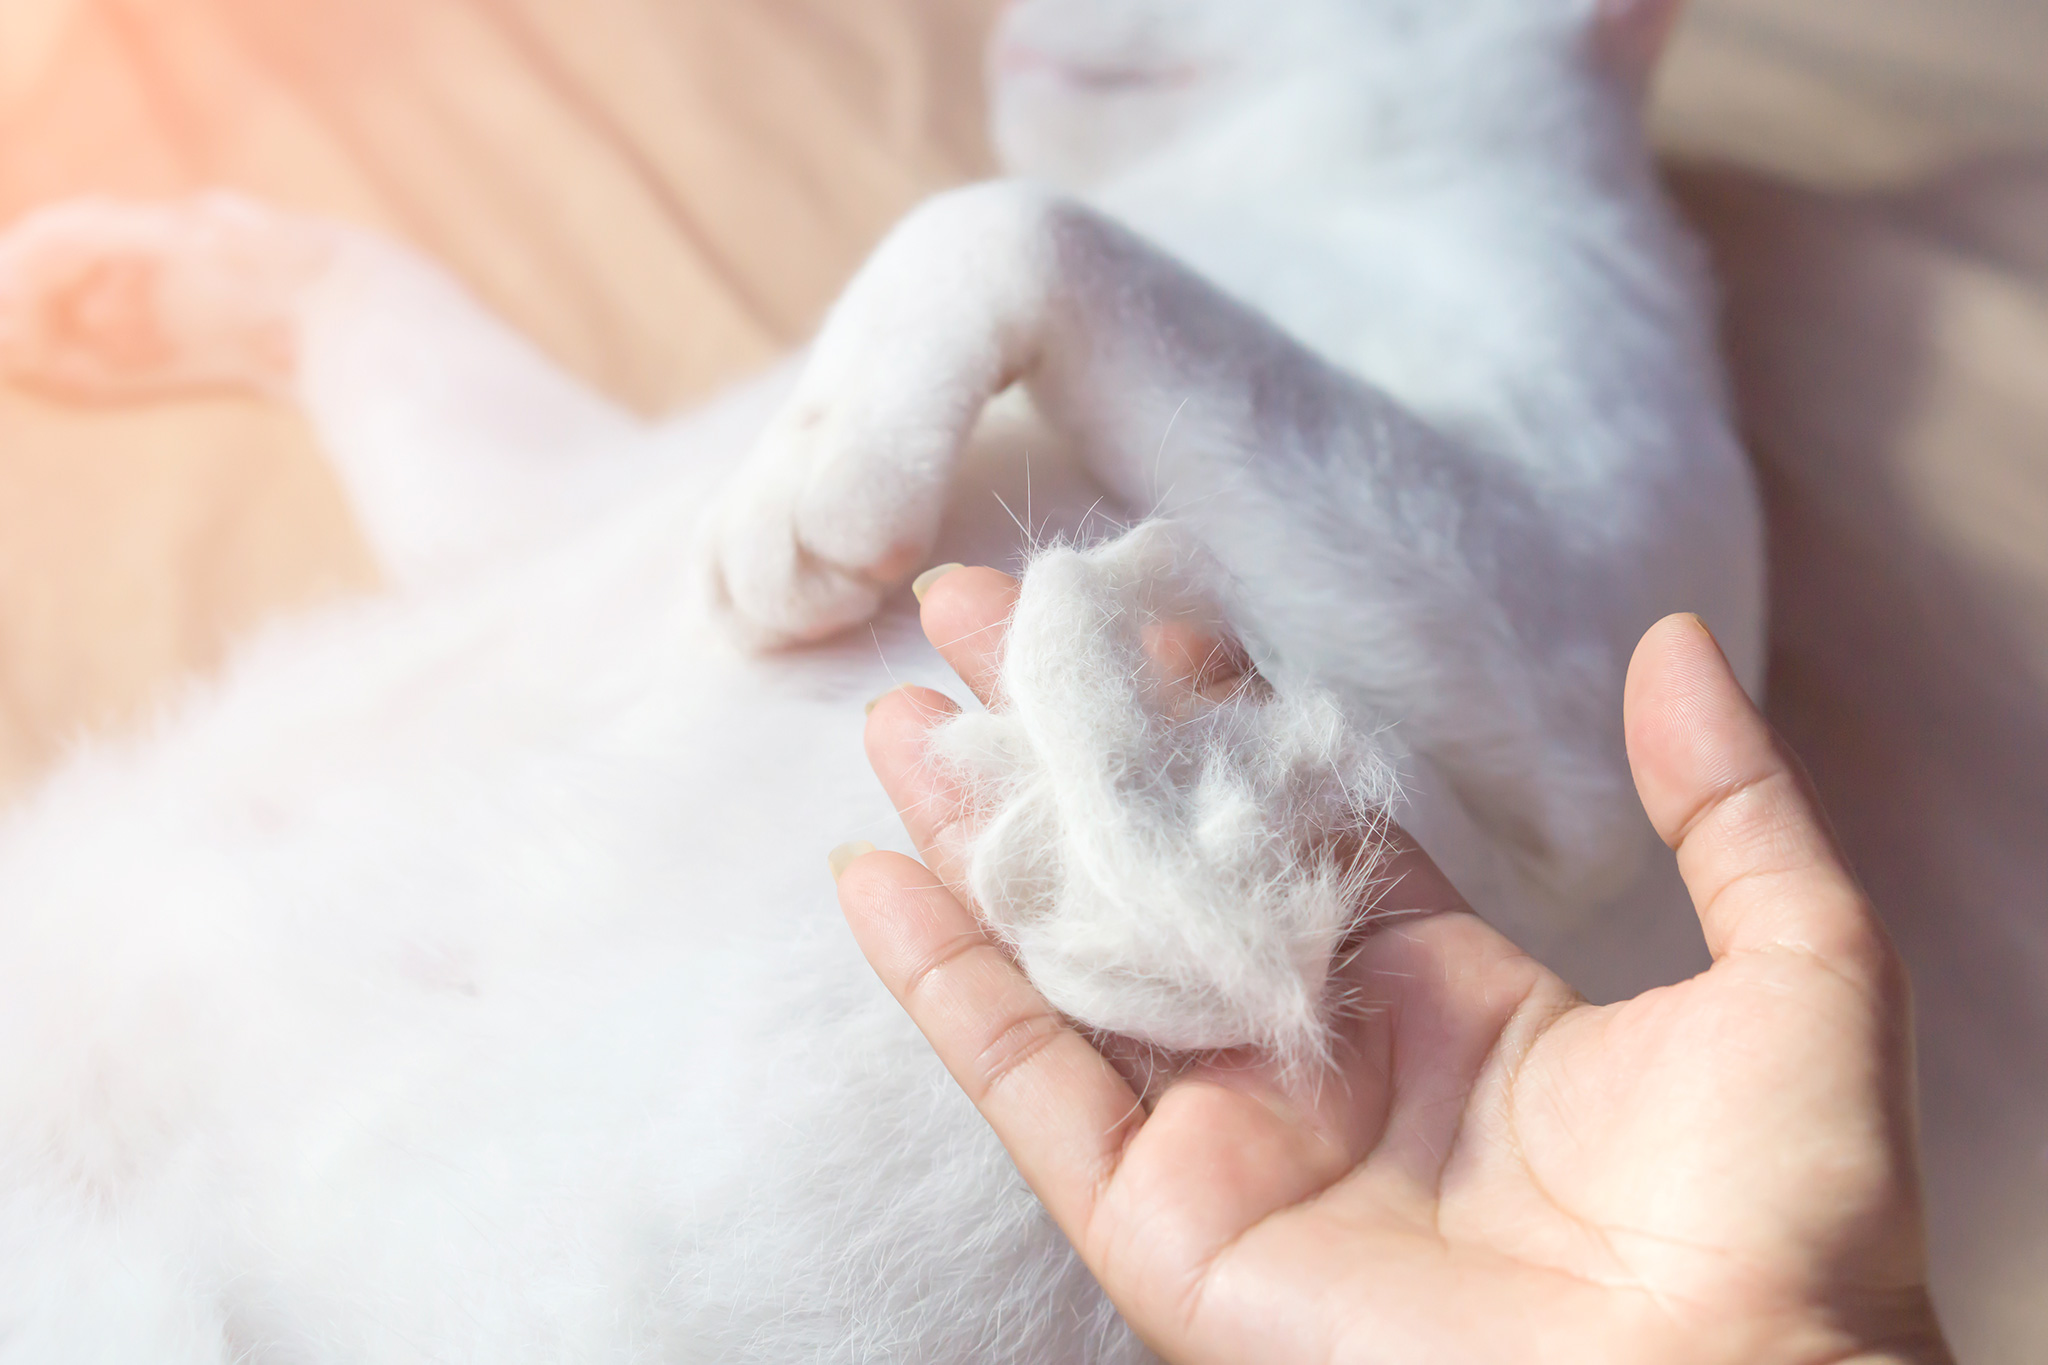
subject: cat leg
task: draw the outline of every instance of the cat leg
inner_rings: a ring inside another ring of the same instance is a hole
[[[822,639],[871,617],[887,593],[928,562],[961,450],[988,401],[1024,371],[1048,282],[1031,192],[1000,185],[940,196],[907,216],[861,269],[832,309],[811,349],[794,389],[713,506],[704,547],[715,597],[731,630],[758,648]]]
[[[302,402],[344,481],[368,535],[389,570],[402,580],[543,526],[579,500],[584,485],[603,482],[599,452],[630,441],[645,429],[629,415],[570,377],[475,301],[449,275],[395,242],[333,222],[286,213],[239,196],[215,192],[166,203],[77,200],[32,213],[0,238],[0,373],[85,401],[130,401],[210,389],[253,390]]]
[[[1587,512],[1615,501],[1609,486],[1530,470],[1438,432],[1113,222],[1086,207],[1023,186],[1000,184],[942,195],[906,220],[868,263],[829,317],[800,386],[715,511],[710,547],[720,599],[742,635],[764,645],[818,637],[858,621],[929,553],[947,480],[984,402],[1015,381],[1131,510],[1171,516],[1216,557],[1226,618],[1281,694],[1317,687],[1338,698],[1349,721],[1398,745],[1410,794],[1398,816],[1476,900],[1590,901],[1621,886],[1645,845],[1615,718],[1629,651],[1650,620],[1693,603],[1658,601],[1654,575],[1617,572],[1617,565],[1659,562],[1658,537],[1696,544],[1710,535],[1653,514],[1712,516],[1714,499],[1686,489],[1629,487],[1640,517],[1594,523]]]

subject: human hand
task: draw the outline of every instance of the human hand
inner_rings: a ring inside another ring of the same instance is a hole
[[[1810,790],[1695,618],[1669,617],[1646,634],[1630,669],[1624,710],[1629,751],[1644,808],[1677,855],[1715,962],[1697,978],[1597,1008],[1471,913],[1417,847],[1404,845],[1394,882],[1342,974],[1358,1006],[1339,1021],[1330,1072],[1303,1088],[1239,1057],[1201,1060],[1143,1102],[1093,1042],[1053,1012],[945,884],[960,884],[961,802],[922,759],[927,730],[957,709],[940,694],[915,687],[884,696],[868,720],[868,753],[932,871],[896,854],[867,853],[841,871],[840,900],[864,952],[979,1109],[1130,1325],[1169,1362],[1545,1361],[1807,1362],[1948,1360],[1927,1293],[1915,1144],[1908,986],[1899,961],[1826,830]],[[1016,583],[990,569],[945,575],[924,598],[924,628],[969,687],[988,701]],[[1203,687],[1202,652],[1168,640],[1186,656],[1189,688]]]

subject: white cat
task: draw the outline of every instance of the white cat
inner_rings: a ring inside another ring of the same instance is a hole
[[[271,632],[140,742],[86,748],[0,825],[0,1362],[1129,1361],[1145,1358],[844,933],[820,855],[845,838],[897,840],[861,753],[857,703],[892,682],[947,680],[896,586],[934,558],[1003,563],[1040,538],[1096,539],[1144,515],[1166,523],[1032,567],[1014,646],[1022,698],[944,741],[995,793],[975,884],[1041,984],[1083,1021],[1175,1045],[1311,1045],[1332,925],[1308,873],[1260,895],[1175,907],[1262,854],[1215,835],[1220,811],[1283,839],[1385,802],[1492,915],[1569,947],[1569,915],[1622,887],[1650,841],[1621,756],[1618,692],[1631,645],[1662,612],[1699,610],[1752,684],[1761,669],[1761,565],[1754,495],[1725,411],[1696,258],[1659,198],[1633,100],[1666,0],[1023,0],[1008,11],[994,55],[996,138],[1018,181],[942,195],[906,220],[855,280],[807,357],[681,421],[645,426],[562,375],[430,266],[389,243],[220,196],[164,206],[71,204],[25,220],[0,245],[0,352],[17,375],[94,396],[236,382],[291,391],[310,411],[397,589]],[[1273,688],[1235,699],[1194,742],[1152,713],[1131,652],[1138,614],[1189,611],[1237,632]],[[1160,897],[1142,873],[1199,857],[1204,873]]]

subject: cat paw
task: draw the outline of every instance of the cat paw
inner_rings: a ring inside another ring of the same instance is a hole
[[[818,383],[815,363],[804,387],[832,391],[832,397],[799,395],[767,428],[712,511],[707,539],[715,607],[734,634],[753,647],[772,648],[819,640],[871,619],[887,595],[927,561],[936,539],[952,452],[920,449],[919,433],[877,408],[873,384],[856,374],[835,383]]]
[[[30,213],[0,237],[0,373],[35,387],[86,400],[145,397],[194,388],[234,386],[281,392],[291,383],[294,361],[294,306],[300,293],[325,265],[332,243],[319,225],[281,214],[239,195],[212,193],[172,202],[136,203],[94,198],[71,201]]]
[[[1021,374],[1037,344],[1055,287],[1060,204],[1030,187],[996,184],[956,191],[928,201],[896,228],[851,283],[820,331],[794,399],[766,431],[713,512],[709,541],[715,603],[739,636],[755,645],[772,646],[820,639],[870,618],[884,597],[929,559],[958,457],[986,403]]]
[[[1309,688],[1272,689],[1254,674],[1221,691],[1201,686],[1203,668],[1176,665],[1165,640],[1225,639],[1222,570],[1170,523],[1151,522],[1095,550],[1057,549],[1038,555],[1025,575],[1008,633],[995,710],[958,716],[934,733],[933,754],[963,786],[975,832],[968,846],[966,883],[982,914],[1050,1003],[1084,1026],[1174,1052],[1252,1047],[1295,1067],[1320,1057],[1327,1039],[1329,978],[1340,947],[1362,916],[1396,782],[1390,761],[1324,694]]]

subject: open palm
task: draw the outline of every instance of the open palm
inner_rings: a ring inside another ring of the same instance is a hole
[[[926,731],[954,708],[939,694],[912,688],[884,697],[869,718],[869,754],[933,871],[889,853],[855,858],[840,879],[842,901],[861,944],[1135,1330],[1172,1362],[1542,1361],[1783,1362],[1946,1358],[1928,1301],[1914,1155],[1908,991],[1896,958],[1820,822],[1808,790],[1694,619],[1661,622],[1640,646],[1627,689],[1629,749],[1646,810],[1676,851],[1716,962],[1705,974],[1613,1006],[1594,1007],[1470,912],[1418,848],[1400,852],[1397,881],[1344,967],[1348,1009],[1328,1073],[1305,1087],[1240,1056],[1205,1059],[1141,1100],[1118,1067],[1049,1008],[943,883],[958,884],[961,806],[922,759]],[[940,577],[924,599],[925,628],[968,685],[988,700],[1015,581],[977,568]],[[1164,640],[1188,659],[1187,686],[1201,691],[1213,656]]]

